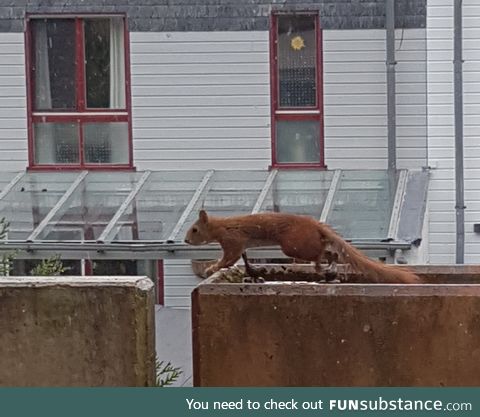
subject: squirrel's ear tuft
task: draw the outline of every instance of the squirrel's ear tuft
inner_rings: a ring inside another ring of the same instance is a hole
[[[208,216],[205,210],[201,209],[199,213],[199,220],[204,223],[207,223],[208,221]]]

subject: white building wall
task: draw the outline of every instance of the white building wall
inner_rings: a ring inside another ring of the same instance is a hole
[[[177,260],[172,260],[164,260],[164,278],[165,282],[164,303],[165,306],[181,308],[190,308],[191,304],[191,292],[193,288],[201,282],[200,278],[193,274],[190,260],[181,259]]]
[[[465,258],[465,263],[480,263],[480,235],[473,232],[473,223],[480,223],[480,40],[480,3],[475,0],[463,0],[463,22],[464,28],[463,32],[464,62],[463,68],[464,72],[464,142],[465,164],[465,199],[467,208],[465,214],[465,228],[466,234],[465,239],[466,243]]]
[[[271,162],[270,119],[270,79],[268,32],[150,33],[131,33],[132,98],[135,162],[140,169],[186,169],[197,168],[238,169],[267,168]],[[324,30],[323,37],[324,110],[325,114],[325,155],[328,168],[385,168],[387,151],[386,81],[385,66],[385,30]],[[426,45],[424,29],[396,31],[397,62],[397,122],[399,167],[418,167],[426,165]]]
[[[141,169],[266,169],[271,162],[270,145],[270,84],[269,73],[268,32],[195,32],[157,33],[131,33],[131,61],[134,155],[137,167]]]
[[[427,17],[428,55],[428,113],[429,163],[432,168],[429,196],[430,240],[430,263],[455,263],[456,226],[455,219],[455,148],[454,115],[453,33],[453,2],[446,0],[434,0],[428,2]],[[480,255],[480,236],[473,233],[473,224],[480,221],[480,49],[478,39],[480,39],[480,4],[474,0],[465,0],[463,4],[463,59],[464,119],[465,213],[465,263],[479,263]]]
[[[430,240],[429,250],[430,254],[429,263],[447,264],[455,262],[456,225],[455,220],[455,152],[453,46],[453,2],[449,0],[429,0],[427,12],[428,59],[428,117],[429,163],[432,168],[429,196]],[[480,4],[474,0],[464,0],[463,5],[463,48],[464,132],[465,222],[465,263],[480,263],[480,236],[473,232],[473,224],[480,221],[480,43]]]
[[[24,170],[28,163],[27,123],[26,100],[26,89],[24,43],[24,33],[0,33],[0,171],[17,171]]]
[[[385,169],[387,165],[387,126],[386,41],[386,30],[336,30],[323,32],[324,42],[324,101],[325,123],[325,151],[326,161],[329,168]],[[396,56],[397,128],[397,155],[399,168],[418,168],[426,165],[427,152],[426,125],[426,42],[424,29],[396,30]]]
[[[429,165],[432,169],[428,198],[429,198],[429,260],[431,264],[454,263],[455,259],[455,219],[454,148],[453,75],[453,2],[446,0],[429,0],[427,11],[427,67],[428,101],[428,135]]]

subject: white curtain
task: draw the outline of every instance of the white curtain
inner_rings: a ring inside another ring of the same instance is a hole
[[[49,62],[49,43],[47,31],[47,20],[37,20],[34,25],[35,53],[35,89],[34,93],[35,99],[35,110],[43,110],[52,108],[51,88]],[[50,124],[43,124],[35,129],[35,161],[38,163],[56,163],[53,126]]]
[[[124,24],[122,18],[111,18],[110,23],[110,108],[115,109],[123,109],[126,107],[125,94],[125,60],[124,37]]]
[[[35,22],[35,34],[34,32],[35,43],[35,108],[39,110],[51,109],[52,107],[49,66],[49,58],[48,54],[49,50],[47,31],[47,22],[42,20]]]
[[[125,78],[125,58],[124,35],[124,22],[122,18],[111,18],[110,23],[110,108],[115,109],[126,109]],[[112,163],[128,162],[128,149],[125,149],[124,143],[129,143],[125,140],[124,123],[113,123],[105,126],[108,130],[108,134]]]

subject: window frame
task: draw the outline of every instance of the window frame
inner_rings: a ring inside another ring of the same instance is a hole
[[[28,169],[29,170],[116,170],[134,170],[133,156],[131,88],[130,55],[129,35],[126,14],[65,14],[60,13],[56,14],[26,14],[25,46],[27,101]],[[76,42],[75,61],[80,62],[85,62],[84,20],[90,18],[121,18],[123,22],[123,36],[125,55],[124,63],[125,77],[125,108],[121,109],[97,108],[86,108],[86,71],[84,65],[77,65],[75,77],[76,100],[77,110],[42,110],[36,111],[34,107],[35,99],[35,86],[32,74],[33,56],[32,21],[40,19],[73,19],[75,23],[75,38]],[[58,163],[54,164],[39,164],[35,162],[35,149],[34,126],[35,122],[52,123],[73,123],[77,125],[78,131],[79,163],[69,164]],[[128,144],[128,162],[120,164],[116,163],[89,163],[85,162],[83,128],[84,124],[94,122],[100,123],[119,122],[127,122]]]
[[[272,168],[313,169],[326,169],[324,154],[324,126],[323,93],[323,56],[322,29],[320,25],[319,13],[312,11],[284,11],[280,12],[276,11],[271,14],[270,25],[270,85],[271,107],[271,142]],[[290,16],[301,15],[305,15],[314,17],[315,24],[316,54],[316,63],[317,67],[316,76],[316,106],[296,107],[279,107],[278,40],[278,16]],[[276,144],[277,140],[276,125],[276,121],[317,121],[319,124],[319,162],[298,162],[290,163],[277,161],[277,148]]]

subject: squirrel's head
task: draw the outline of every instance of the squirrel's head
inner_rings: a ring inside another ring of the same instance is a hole
[[[192,245],[200,245],[205,244],[210,242],[209,230],[208,225],[208,216],[205,210],[200,210],[198,219],[190,228],[187,232],[185,239],[185,243]]]

